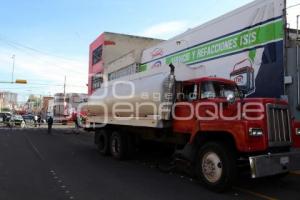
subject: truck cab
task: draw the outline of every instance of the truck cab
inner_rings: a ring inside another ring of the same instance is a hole
[[[174,103],[173,124],[172,128],[174,133],[183,134],[190,134],[189,144],[187,144],[184,150],[178,153],[183,157],[195,162],[198,173],[198,176],[209,186],[216,188],[223,187],[225,180],[230,181],[231,178],[224,178],[224,172],[228,176],[234,176],[238,162],[242,161],[249,165],[252,178],[282,174],[295,169],[300,169],[300,154],[292,148],[294,144],[299,144],[300,139],[299,130],[299,123],[295,122],[291,116],[288,107],[288,102],[284,100],[271,98],[245,98],[236,83],[230,80],[212,77],[206,77],[193,80],[183,81],[176,83],[176,103]]]

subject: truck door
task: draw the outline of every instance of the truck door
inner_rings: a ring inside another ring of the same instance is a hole
[[[174,132],[187,133],[192,133],[195,125],[196,120],[194,112],[194,103],[198,100],[199,94],[199,88],[197,84],[195,83],[183,83],[180,91],[177,91],[177,99],[174,110],[173,117],[173,122]]]
[[[197,111],[196,116],[199,121],[209,122],[210,121],[217,120],[219,116],[218,117],[219,103],[215,101],[218,95],[216,90],[215,89],[213,82],[209,81],[205,81],[199,84],[200,96],[198,102],[198,104],[196,106]]]

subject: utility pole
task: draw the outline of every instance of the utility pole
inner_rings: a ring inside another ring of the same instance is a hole
[[[66,94],[66,75],[64,78],[64,98]]]
[[[64,81],[64,91],[63,104],[63,115],[65,115],[66,105],[66,76],[65,74]]]
[[[11,81],[13,84],[14,80],[14,75],[15,61],[15,55],[11,55],[13,56],[11,57],[13,61],[12,66],[12,74],[11,78],[13,79]]]
[[[40,95],[39,106],[39,113],[41,113],[42,107],[42,95],[40,93],[39,97]]]

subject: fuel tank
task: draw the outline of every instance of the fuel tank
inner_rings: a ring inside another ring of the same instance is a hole
[[[171,92],[174,85],[174,75],[171,79],[170,73],[163,72],[159,72],[141,77],[134,75],[128,80],[121,78],[115,81],[111,81],[101,86],[103,87],[95,91],[93,95],[89,97],[88,104],[88,111],[89,115],[95,116],[99,116],[104,115],[111,116],[115,115],[119,117],[138,117],[161,116],[163,111],[162,110],[162,104],[171,101],[170,96],[166,97],[165,93]]]

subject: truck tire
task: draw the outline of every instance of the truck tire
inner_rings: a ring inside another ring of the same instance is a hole
[[[127,155],[128,147],[128,139],[126,134],[121,134],[120,132],[114,131],[111,136],[110,139],[110,152],[113,157],[119,160],[125,159]]]
[[[211,190],[218,192],[222,192],[230,188],[234,182],[236,178],[236,162],[235,155],[234,151],[230,150],[226,145],[220,142],[212,142],[205,144],[199,149],[198,154],[196,158],[195,172],[198,178],[204,185]]]
[[[110,147],[109,149],[110,143],[110,136],[108,132],[104,130],[97,130],[95,134],[95,142],[97,146],[99,153],[103,155],[109,155],[110,151]]]

